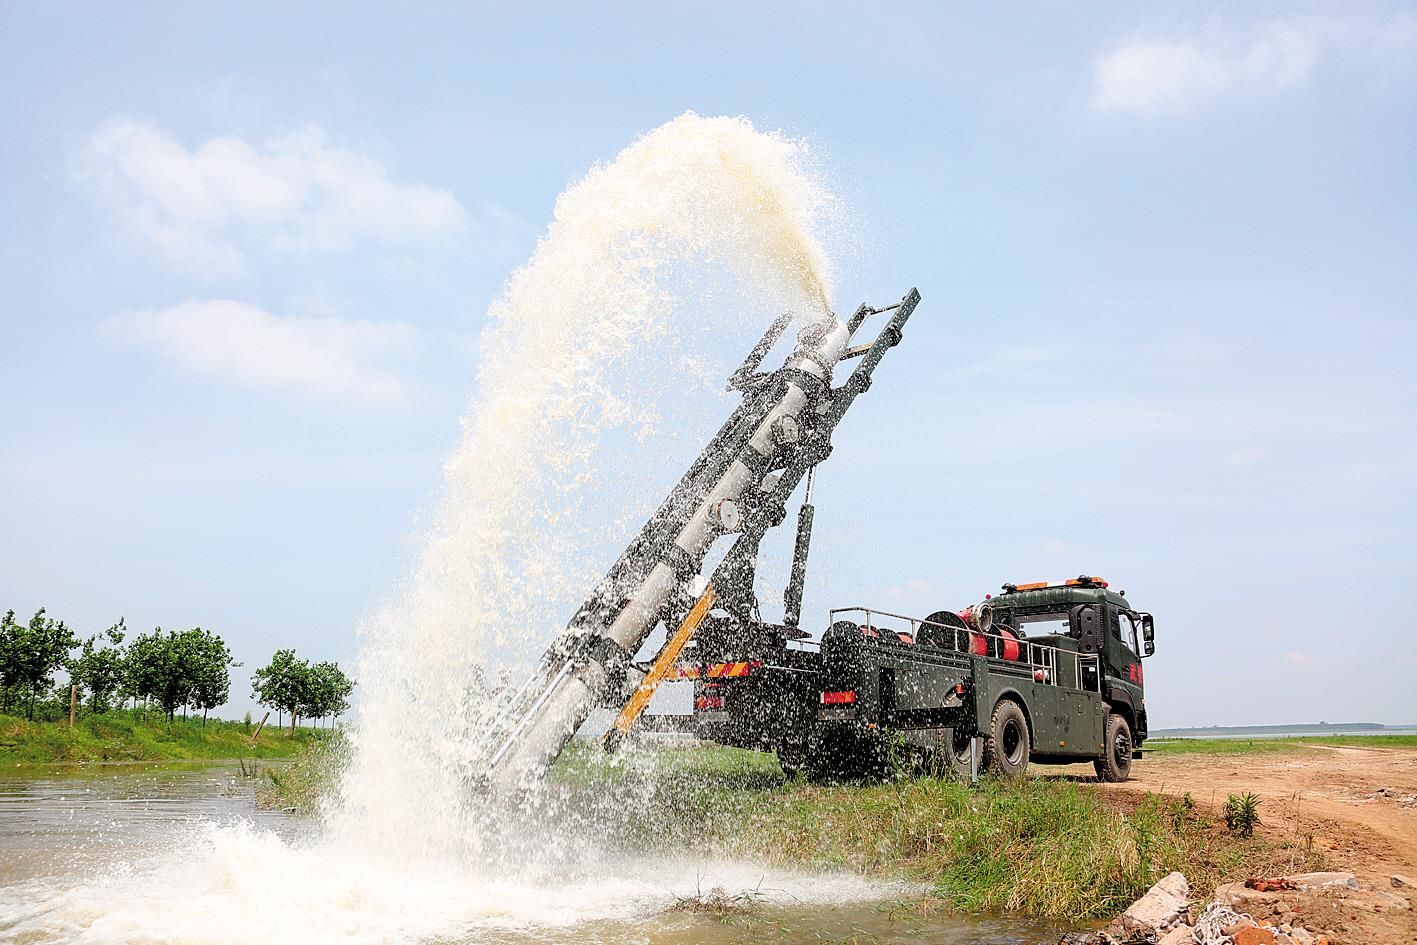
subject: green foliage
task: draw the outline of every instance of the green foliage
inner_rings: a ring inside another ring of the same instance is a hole
[[[79,655],[68,660],[67,667],[72,683],[85,693],[86,706],[91,713],[104,713],[113,708],[126,690],[127,669],[125,652],[122,647],[126,634],[125,622],[122,618],[102,635],[108,646],[97,646],[100,636],[90,637],[83,642]]]
[[[1254,830],[1261,822],[1258,813],[1260,798],[1252,792],[1241,795],[1230,794],[1224,806],[1223,815],[1227,828],[1238,836],[1246,838],[1253,836]]]
[[[136,697],[156,703],[172,720],[177,709],[189,706],[203,711],[204,718],[209,710],[225,703],[229,694],[229,668],[236,663],[220,637],[200,628],[168,632],[156,627],[151,633],[138,636],[129,646],[127,662],[129,686]]]
[[[257,773],[262,782],[257,789],[257,798],[261,806],[308,814],[317,813],[326,792],[337,780],[347,757],[347,743],[337,729],[328,733],[321,733],[325,736],[307,744],[294,762],[277,767],[261,767]]]
[[[290,714],[293,718],[298,710],[300,702],[300,679],[306,667],[303,661],[298,660],[293,649],[277,650],[268,664],[255,670],[251,682],[254,697],[259,704]]]
[[[336,663],[322,662],[313,665],[296,657],[294,650],[282,649],[274,654],[270,663],[258,669],[252,677],[253,695],[260,704],[277,709],[290,715],[292,731],[299,717],[314,718],[337,717],[347,711],[354,684]]]
[[[69,651],[75,647],[77,642],[73,633],[63,622],[47,618],[42,607],[26,624],[15,621],[13,610],[7,612],[0,621],[0,711],[6,712],[23,703],[28,718],[33,719],[37,702],[54,684],[54,673],[65,664]]]
[[[186,632],[192,635],[190,644],[195,656],[192,688],[189,703],[193,708],[202,710],[204,722],[209,710],[225,704],[229,700],[230,682],[230,668],[239,665],[234,659],[220,636],[198,629]]]
[[[567,793],[556,801],[604,796],[649,798],[645,807],[630,805],[623,824],[614,821],[617,806],[596,813],[609,842],[622,842],[629,848],[667,836],[691,837],[707,848],[790,866],[841,868],[927,883],[944,905],[971,911],[1014,911],[1072,920],[1116,915],[1171,869],[1183,871],[1196,887],[1206,888],[1239,875],[1268,875],[1323,865],[1315,851],[1229,834],[1215,816],[1185,797],[1121,795],[1072,781],[1030,778],[1015,782],[984,779],[976,789],[954,780],[923,778],[868,785],[821,786],[784,778],[769,755],[726,749],[640,751],[648,758],[605,758],[592,748],[573,745],[553,770],[552,784]]]

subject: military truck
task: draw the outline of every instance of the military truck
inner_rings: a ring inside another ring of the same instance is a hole
[[[1022,775],[1029,763],[1065,764],[1091,760],[1100,780],[1124,781],[1148,734],[1141,659],[1154,653],[1154,620],[1097,576],[1083,575],[1066,581],[1003,585],[1002,593],[958,612],[942,610],[921,619],[860,606],[833,610],[819,646],[788,638],[791,628],[761,625],[757,641],[745,649],[741,623],[721,635],[708,625],[680,661],[679,678],[694,679],[695,732],[702,738],[740,747],[775,751],[784,769],[826,779],[871,777],[902,761],[946,766],[954,770],[984,767],[1008,778]]]
[[[727,382],[743,398],[571,618],[522,687],[499,693],[502,704],[486,730],[478,780],[491,792],[514,796],[535,784],[597,705],[620,709],[603,741],[610,751],[630,734],[661,683],[675,675],[694,680],[694,725],[699,735],[729,745],[775,751],[783,768],[826,779],[879,774],[901,759],[976,769],[980,761],[1004,775],[1019,776],[1030,762],[1094,761],[1100,778],[1124,780],[1148,733],[1140,658],[1153,650],[1152,619],[1092,575],[1052,584],[1006,585],[1002,594],[959,612],[941,610],[922,619],[861,607],[834,610],[819,645],[799,628],[814,512],[814,472],[831,456],[837,428],[889,352],[899,345],[921,294],[913,288],[898,301],[879,307],[863,304],[846,320],[827,310],[804,318],[787,312],[775,319]],[[756,590],[761,541],[787,519],[787,502],[805,479],[781,623],[764,622]],[[779,368],[761,369],[794,323],[801,328]],[[635,659],[661,624],[666,632],[651,661]],[[879,316],[886,322],[872,337],[866,323]]]

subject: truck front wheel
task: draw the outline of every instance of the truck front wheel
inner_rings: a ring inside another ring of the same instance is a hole
[[[1030,751],[1030,736],[1026,717],[1021,707],[1015,702],[1006,699],[999,702],[993,712],[986,753],[986,763],[989,769],[1006,778],[1018,778],[1023,776],[1029,763]]]
[[[1098,779],[1105,782],[1123,782],[1128,779],[1132,760],[1133,748],[1131,729],[1125,717],[1115,712],[1109,715],[1106,727],[1105,754],[1093,762]]]

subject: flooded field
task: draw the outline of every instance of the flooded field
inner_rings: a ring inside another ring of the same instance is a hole
[[[720,858],[672,838],[641,858],[566,862],[522,876],[482,874],[474,865],[388,860],[334,844],[312,822],[255,807],[250,783],[235,766],[133,766],[10,770],[0,775],[0,940],[17,942],[352,943],[623,943],[838,942],[1025,943],[1057,940],[1048,927],[1019,920],[922,914],[909,887],[869,881],[851,874],[798,874]]]

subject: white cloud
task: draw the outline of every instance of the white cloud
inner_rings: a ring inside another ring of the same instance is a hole
[[[427,186],[392,181],[382,163],[350,150],[330,146],[323,131],[315,126],[255,145],[236,137],[216,137],[192,151],[155,126],[118,117],[100,127],[74,161],[76,174],[94,189],[121,222],[155,245],[177,265],[200,272],[224,274],[244,268],[249,248],[305,254],[340,251],[362,240],[403,247],[442,242],[465,231],[468,221],[466,211],[450,193]]]
[[[378,363],[389,357],[408,357],[419,348],[419,333],[414,326],[400,322],[377,322],[330,317],[280,316],[246,303],[226,300],[191,300],[163,310],[131,312],[108,319],[105,327],[113,335],[164,354],[189,373],[257,389],[287,391],[315,398],[351,398],[368,401],[399,401],[410,394],[407,382]]]
[[[1129,111],[1148,114],[1199,107],[1226,96],[1273,94],[1304,84],[1323,59],[1347,55],[1367,68],[1410,68],[1411,53],[1417,49],[1417,15],[1404,10],[1389,17],[1298,17],[1272,21],[1244,34],[1222,31],[1199,38],[1132,41],[1098,57],[1094,64],[1093,108],[1103,111]]]
[[[1314,663],[1314,657],[1307,653],[1298,651],[1289,651],[1284,654],[1284,658],[1287,662],[1298,665],[1308,665]]]

